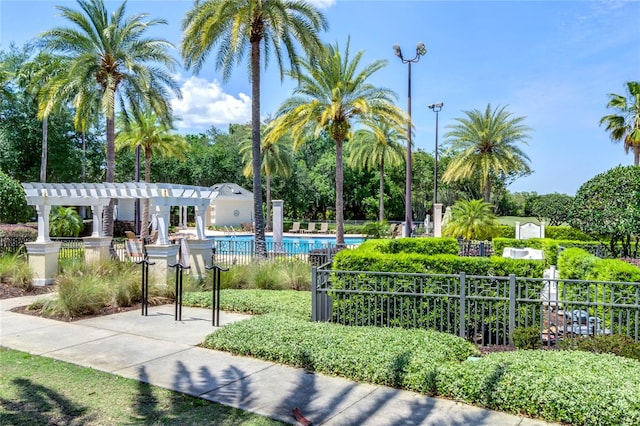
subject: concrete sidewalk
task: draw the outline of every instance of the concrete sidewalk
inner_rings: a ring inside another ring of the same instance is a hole
[[[444,399],[432,398],[416,393],[356,382],[309,372],[277,364],[197,347],[216,327],[212,326],[211,310],[183,307],[182,321],[174,321],[174,305],[151,307],[146,318],[138,310],[68,323],[9,312],[11,308],[28,304],[34,297],[0,300],[0,346],[69,362],[123,376],[262,415],[288,423],[296,424],[291,410],[297,407],[315,425],[491,425],[520,426],[549,425],[544,422],[488,410]],[[221,312],[220,319],[222,325],[249,318],[245,315]]]

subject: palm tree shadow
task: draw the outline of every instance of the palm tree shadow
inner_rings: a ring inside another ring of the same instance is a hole
[[[14,387],[18,388],[18,396],[11,400],[0,398],[0,424],[17,425],[37,425],[68,424],[78,425],[91,424],[95,419],[94,415],[88,415],[88,408],[75,403],[59,393],[51,389],[23,378],[16,378],[11,382]]]
[[[141,366],[138,373],[137,392],[136,398],[132,406],[134,413],[139,416],[145,419],[147,424],[151,424],[157,418],[163,414],[158,408],[158,401],[153,392],[152,387],[149,383],[149,378],[146,372],[146,367]]]

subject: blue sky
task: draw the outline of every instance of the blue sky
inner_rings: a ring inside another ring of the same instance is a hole
[[[397,92],[399,106],[407,108],[407,69],[393,53],[392,45],[400,44],[405,57],[414,57],[416,42],[425,42],[428,53],[412,66],[412,118],[416,128],[414,147],[433,152],[435,143],[435,114],[427,108],[428,104],[443,101],[445,106],[439,114],[439,143],[443,144],[448,126],[470,109],[484,110],[487,105],[504,106],[517,117],[526,116],[524,123],[534,130],[524,149],[531,159],[532,175],[518,180],[508,188],[512,191],[535,191],[541,194],[559,192],[573,195],[582,184],[597,174],[616,166],[632,164],[632,155],[625,155],[622,144],[613,144],[598,120],[607,113],[607,93],[624,93],[625,81],[640,80],[640,1],[388,1],[324,0],[314,2],[326,14],[330,29],[321,35],[323,41],[344,46],[350,36],[352,51],[364,50],[363,63],[384,59],[388,65],[374,76],[373,83]],[[210,60],[197,75],[180,68],[178,77],[183,87],[184,100],[174,103],[175,112],[182,117],[180,132],[198,133],[212,126],[226,129],[228,123],[247,123],[250,118],[250,86],[246,69],[240,67],[228,82],[224,82]],[[76,8],[75,1],[0,0],[0,49],[7,49],[12,41],[20,46],[44,30],[67,23],[56,16],[55,4]],[[127,13],[145,13],[168,20],[168,25],[158,28],[156,34],[179,46],[181,34],[180,21],[193,2],[189,0],[128,0]],[[273,114],[283,100],[290,96],[295,83],[281,80],[273,61],[262,77],[262,114]],[[113,10],[120,2],[107,1],[108,9]]]

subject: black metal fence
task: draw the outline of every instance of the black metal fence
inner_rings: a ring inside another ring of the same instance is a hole
[[[519,278],[514,275],[506,277],[473,276],[462,273],[454,275],[392,273],[357,271],[336,271],[325,266],[312,268],[312,321],[330,321],[345,325],[417,328],[427,328],[454,334],[483,345],[511,345],[514,330],[519,327],[536,327],[540,329],[540,338],[550,345],[567,336],[599,334],[625,334],[638,341],[640,337],[640,283]]]

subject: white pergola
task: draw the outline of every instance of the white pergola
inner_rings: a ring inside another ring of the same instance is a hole
[[[102,227],[102,212],[112,199],[149,199],[152,211],[157,214],[158,222],[158,234],[157,245],[163,245],[170,244],[168,237],[169,215],[171,206],[194,206],[196,215],[196,229],[197,239],[205,240],[205,214],[211,198],[217,191],[211,188],[194,186],[160,183],[129,182],[127,183],[22,183],[26,195],[27,203],[36,207],[38,216],[38,234],[36,242],[49,242],[49,217],[51,206],[88,206],[92,208],[93,224],[92,237],[105,237]]]

